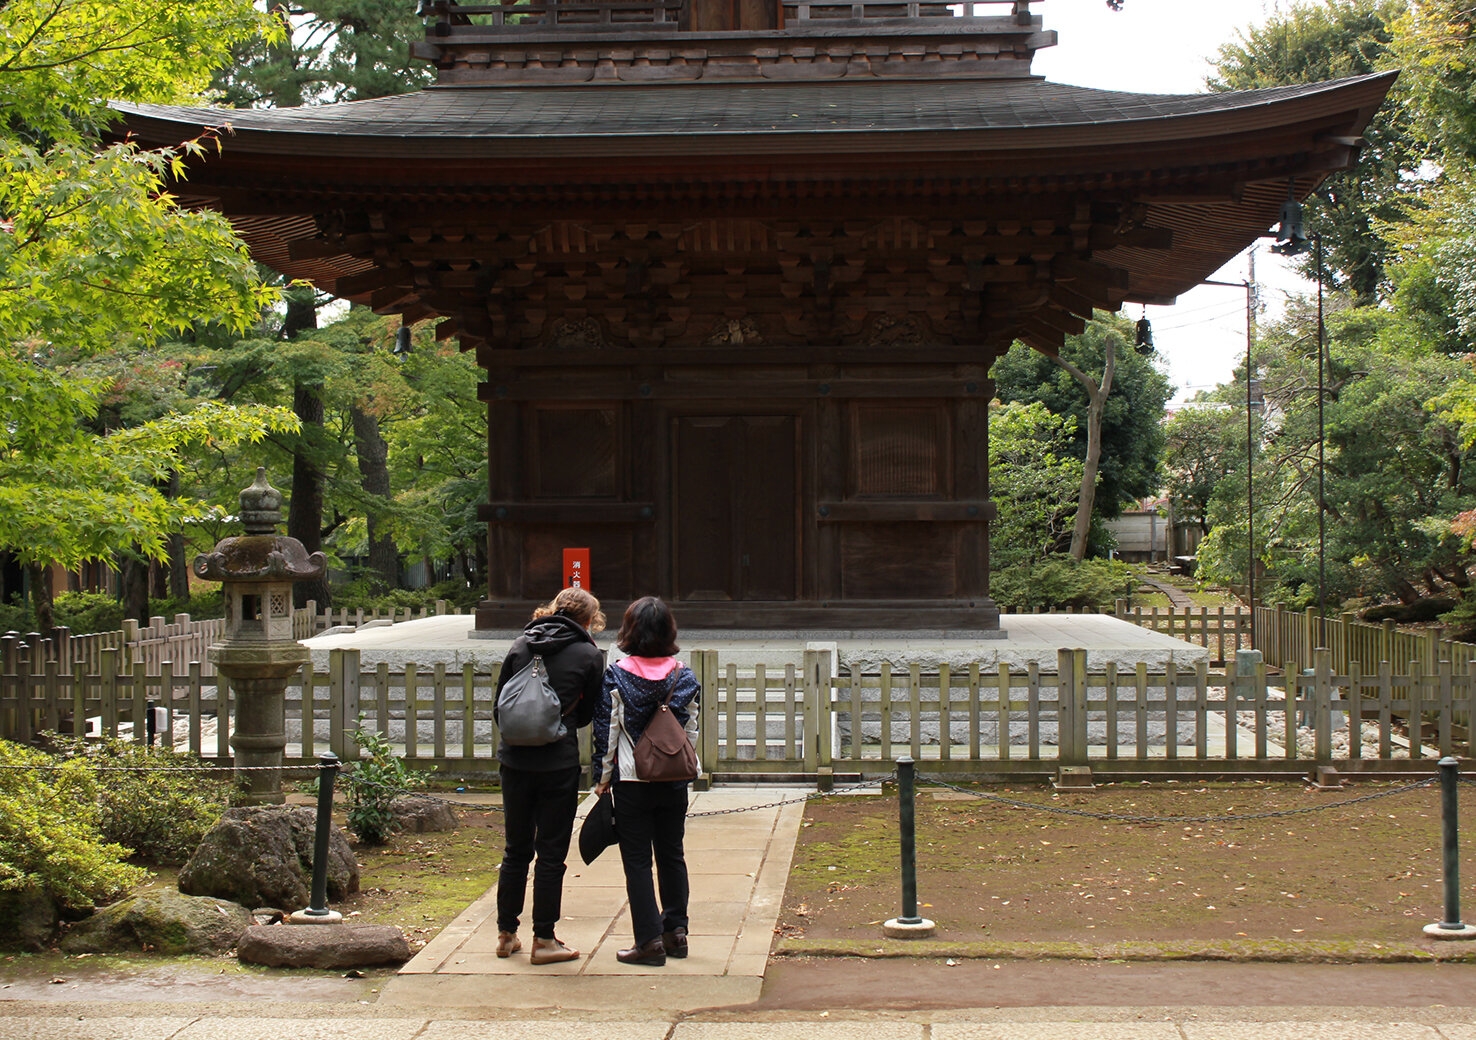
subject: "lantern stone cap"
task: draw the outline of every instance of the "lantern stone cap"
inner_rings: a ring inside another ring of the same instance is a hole
[[[239,492],[240,517],[247,534],[273,534],[281,520],[282,494],[267,482],[266,470],[263,466],[257,468],[256,477],[253,483]]]
[[[326,572],[326,558],[322,552],[309,553],[299,540],[275,533],[281,518],[282,494],[267,482],[265,467],[258,467],[255,481],[239,493],[240,514],[246,535],[222,539],[211,553],[198,555],[193,562],[193,571],[201,578],[222,581],[288,582],[321,577]]]

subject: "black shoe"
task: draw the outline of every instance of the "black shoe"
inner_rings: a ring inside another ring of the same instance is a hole
[[[636,965],[659,966],[664,966],[667,958],[667,953],[661,939],[657,938],[646,943],[627,949],[617,951],[616,958],[620,963]]]
[[[668,956],[678,959],[685,959],[688,955],[688,940],[686,928],[678,927],[662,934],[662,943]]]

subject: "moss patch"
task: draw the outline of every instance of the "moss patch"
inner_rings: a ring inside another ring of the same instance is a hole
[[[360,865],[361,891],[333,908],[364,923],[397,925],[404,931],[413,948],[421,947],[496,883],[502,852],[502,814],[490,811],[460,809],[461,825],[455,832],[393,835],[383,846],[355,846],[354,851]]]

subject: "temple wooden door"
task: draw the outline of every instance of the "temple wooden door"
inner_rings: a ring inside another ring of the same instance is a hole
[[[683,601],[777,601],[797,599],[798,497],[798,417],[791,415],[678,416],[673,423],[674,532],[677,597]]]

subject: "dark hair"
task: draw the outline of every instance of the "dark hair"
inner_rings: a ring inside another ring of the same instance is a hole
[[[646,657],[667,657],[676,655],[680,649],[676,643],[677,629],[674,619],[667,605],[659,597],[647,596],[635,601],[626,609],[616,640],[617,647],[629,656]]]

